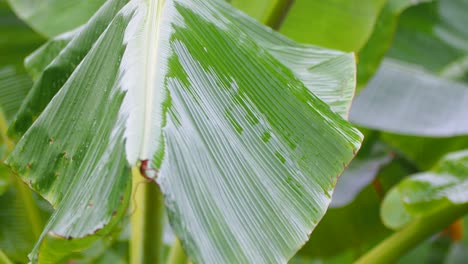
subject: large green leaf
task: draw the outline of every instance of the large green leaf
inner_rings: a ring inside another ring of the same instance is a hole
[[[97,43],[96,48],[89,53],[89,59],[82,61],[81,66],[87,71],[77,71],[54,99],[55,103],[50,106],[18,144],[8,161],[15,171],[23,175],[23,180],[47,199],[56,209],[32,255],[33,262],[37,260],[37,255],[40,250],[41,262],[55,262],[72,251],[81,249],[92,240],[87,235],[104,233],[108,229],[98,230],[104,228],[112,219],[119,220],[115,215],[122,214],[130,190],[128,166],[125,160],[124,143],[118,141],[123,135],[123,129],[112,129],[118,118],[118,113],[123,95],[111,90],[113,84],[106,79],[113,74],[118,75],[118,55],[123,53],[122,41],[126,22],[117,18]],[[86,118],[78,109],[86,109],[94,114]],[[73,90],[78,83],[87,90]],[[68,105],[68,110],[58,108],[61,104]],[[111,121],[95,123],[97,119]],[[57,120],[70,120],[67,124]],[[106,68],[101,66],[103,62],[108,63]],[[76,101],[78,95],[82,100]],[[88,72],[96,76],[90,76]]]
[[[354,89],[354,55],[295,43],[271,31],[221,1],[168,0],[164,2],[132,0],[122,8],[126,1],[109,0],[85,26],[74,32],[67,45],[49,49],[58,56],[46,67],[44,62],[49,60],[46,46],[30,69],[45,69],[37,78],[36,83],[12,128],[12,132],[20,133],[29,128],[8,160],[13,169],[22,175],[25,181],[54,205],[56,210],[32,256],[41,262],[52,262],[63,257],[55,252],[58,246],[64,255],[69,251],[80,250],[98,235],[107,231],[125,203],[129,183],[128,164],[135,165],[140,161],[151,160],[145,174],[156,179],[163,191],[172,226],[192,259],[197,262],[286,262],[300,247],[327,209],[335,182],[360,145],[361,134],[339,116],[347,114]],[[312,91],[330,105],[323,103]],[[67,243],[59,237],[70,239]]]
[[[294,71],[295,76],[301,80],[312,92],[329,105],[336,112],[344,117],[348,115],[354,93],[355,80],[355,59],[351,53],[344,53],[306,45],[297,44],[259,25],[248,20],[240,23],[247,34],[255,36],[273,56]],[[29,72],[38,80],[22,107],[13,126],[15,131],[23,134],[31,123],[47,104],[64,83],[87,53],[93,44],[103,31],[109,21],[122,5],[122,3],[103,8],[100,14],[91,19],[87,27],[63,34],[51,40],[27,58],[26,65]],[[57,75],[61,74],[62,78],[49,81]]]
[[[415,174],[401,182],[389,192],[382,206],[382,217],[385,224],[390,227],[396,229],[406,225],[410,221],[415,218],[423,216],[445,207],[468,203],[468,194],[466,191],[468,172],[468,151],[464,150],[446,155],[433,170],[426,172]]]
[[[366,127],[401,134],[438,137],[444,137],[468,134],[468,122],[466,118],[468,114],[468,86],[462,83],[448,81],[434,76],[417,68],[392,60],[386,60],[374,78],[356,99],[351,112],[350,118],[354,123]]]
[[[299,42],[309,43],[325,47],[348,51],[358,51],[366,42],[371,34],[379,14],[386,1],[384,0],[323,0],[319,1],[303,0],[295,0],[279,31]]]
[[[21,0],[7,0],[19,16],[38,32],[47,37],[51,37],[73,29],[87,22],[87,21],[106,0],[79,1],[73,0],[43,0],[39,1]]]

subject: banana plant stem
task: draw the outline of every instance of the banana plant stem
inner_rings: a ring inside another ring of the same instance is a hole
[[[277,0],[275,5],[272,9],[270,15],[266,20],[266,24],[276,30],[279,30],[282,25],[284,20],[286,16],[294,2],[294,0]]]
[[[167,264],[186,264],[187,262],[187,257],[178,239],[176,239],[176,240],[172,246],[170,251],[169,254]]]
[[[140,174],[139,169],[134,167],[132,170],[133,178],[131,228],[130,255],[130,264],[158,264],[162,263],[163,244],[164,220],[163,216],[164,212],[163,196],[157,184],[153,181],[149,182]]]
[[[251,16],[255,18],[260,22],[272,28],[277,30],[281,27],[282,23],[294,1],[295,0],[258,0],[254,1],[250,0],[232,0],[231,3],[234,7],[239,8]]]
[[[449,205],[433,212],[412,222],[383,241],[356,261],[355,264],[379,264],[394,263],[402,256],[421,242],[448,226],[468,212],[468,204],[461,205]]]

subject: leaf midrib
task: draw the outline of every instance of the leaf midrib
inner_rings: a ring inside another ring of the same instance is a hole
[[[145,102],[144,120],[143,118],[144,126],[142,138],[143,139],[140,153],[140,157],[144,156],[148,151],[148,146],[150,145],[151,137],[152,109],[154,106],[154,85],[158,77],[156,73],[157,71],[156,66],[158,65],[159,51],[158,45],[159,41],[161,25],[160,24],[162,13],[166,0],[149,0],[149,6],[147,15],[149,24],[145,33],[146,35],[147,43],[146,48],[149,55],[146,59],[145,63],[146,67],[144,87]]]

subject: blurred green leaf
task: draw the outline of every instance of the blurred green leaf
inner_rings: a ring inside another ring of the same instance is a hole
[[[369,39],[359,52],[358,55],[359,60],[358,67],[358,88],[357,86],[358,92],[364,87],[377,70],[381,62],[388,50],[392,45],[397,27],[399,24],[399,20],[401,13],[410,7],[425,2],[433,0],[388,0],[379,15],[371,35]]]
[[[358,51],[365,44],[372,32],[378,16],[386,1],[387,0],[323,0],[319,1],[301,0],[295,0],[284,20],[279,31],[297,41],[345,51]]]
[[[468,193],[466,192],[468,183],[468,150],[447,154],[436,166],[433,170],[426,172],[415,174],[399,183],[387,196],[384,201],[382,207],[382,217],[384,222],[388,226],[394,229],[399,229],[415,218],[428,214],[441,208],[449,207],[453,205],[468,203]]]
[[[43,0],[39,1],[21,0],[7,0],[19,17],[25,21],[34,29],[46,37],[52,37],[73,29],[86,23],[88,20],[99,8],[106,0],[79,1],[73,0]]]
[[[432,3],[423,4],[410,9],[402,16],[394,42],[389,52],[389,56],[396,59],[419,65],[432,72],[453,79],[459,79],[463,80],[468,69],[467,59],[468,55],[468,31],[466,27],[468,23],[468,16],[466,16],[466,11],[468,7],[468,2],[464,0],[440,0]]]
[[[409,65],[404,64],[398,61],[386,59],[377,74],[364,90],[358,95],[353,105],[350,116],[350,120],[359,125],[370,128],[400,134],[437,137],[447,137],[468,134],[468,90],[468,85],[461,83],[448,81],[434,76]]]
[[[25,57],[42,43],[43,39],[29,28],[15,16],[6,3],[2,0],[0,3],[0,33],[2,37],[0,39],[0,50],[3,50],[0,54],[0,107],[4,112],[7,121],[10,121],[20,106],[27,93],[32,85],[32,81],[27,75],[23,66],[23,61]]]

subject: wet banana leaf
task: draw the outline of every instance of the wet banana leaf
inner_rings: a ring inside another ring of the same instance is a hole
[[[348,113],[354,90],[355,63],[353,54],[298,44],[272,31],[239,12],[223,1],[179,0],[153,1],[133,0],[108,0],[85,25],[51,41],[34,55],[28,68],[35,71],[37,80],[11,128],[11,135],[23,135],[7,162],[35,190],[47,199],[56,209],[31,255],[33,262],[49,263],[57,261],[71,252],[83,249],[99,236],[110,231],[127,205],[130,186],[129,167],[141,164],[144,175],[158,182],[165,196],[165,203],[172,226],[192,260],[198,263],[215,263],[228,262],[283,263],[290,259],[306,240],[329,206],[336,179],[354,156],[361,143],[362,135],[344,119]],[[51,60],[48,50],[58,56]]]

